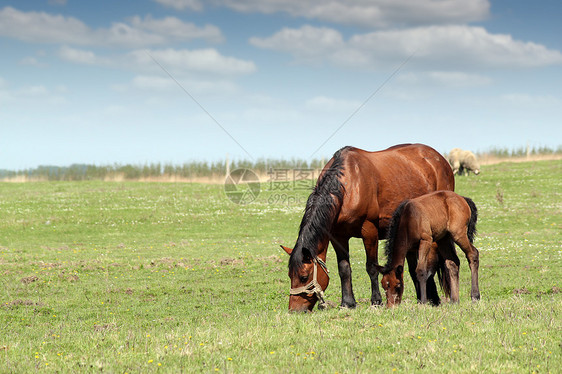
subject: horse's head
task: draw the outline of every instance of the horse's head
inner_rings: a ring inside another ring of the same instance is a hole
[[[402,296],[404,288],[403,279],[403,271],[404,269],[402,265],[400,265],[387,272],[383,272],[383,275],[381,280],[381,284],[386,293],[387,303],[387,307],[391,307],[395,305],[400,305]]]
[[[325,303],[323,291],[327,288],[329,281],[328,270],[325,263],[319,258],[311,254],[309,250],[302,248],[302,259],[298,262],[298,266],[289,266],[289,276],[291,280],[291,285],[289,301],[289,311],[302,311],[300,312],[312,311],[317,301],[321,301],[319,307],[324,307]],[[294,250],[283,246],[281,247],[290,255]]]

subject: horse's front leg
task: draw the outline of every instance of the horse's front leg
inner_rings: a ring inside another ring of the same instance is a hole
[[[366,254],[366,270],[370,278],[372,295],[371,296],[371,305],[375,305],[377,306],[382,304],[382,298],[380,292],[378,278],[378,271],[377,267],[378,263],[378,231],[376,227],[373,223],[367,221],[362,228],[362,238]]]
[[[338,264],[338,270],[341,282],[342,296],[341,306],[347,308],[356,308],[356,301],[353,292],[352,283],[351,268],[349,260],[349,238],[333,238],[331,241],[336,253]]]
[[[430,237],[430,240],[426,240],[424,239],[420,240],[419,248],[418,253],[418,261],[416,269],[416,275],[419,283],[420,293],[420,302],[424,304],[427,303],[427,281],[431,274],[430,273],[429,268],[430,254],[432,247],[433,240]]]
[[[435,241],[431,245],[431,249],[427,256],[427,260],[426,261],[427,265],[428,277],[426,286],[427,292],[427,297],[432,304],[432,305],[436,306],[440,305],[441,300],[438,294],[437,288],[434,277],[435,274],[439,265],[438,245]]]

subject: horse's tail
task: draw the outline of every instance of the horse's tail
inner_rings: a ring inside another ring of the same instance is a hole
[[[470,219],[468,224],[467,235],[470,242],[473,243],[474,239],[475,236],[477,232],[476,228],[477,218],[477,209],[475,204],[470,198],[466,197],[464,197],[464,198],[468,205],[470,209],[471,213]]]
[[[385,267],[385,272],[390,269],[386,268],[391,265],[392,260],[392,256],[394,251],[394,247],[396,243],[397,236],[398,230],[400,223],[401,217],[405,207],[410,200],[404,200],[398,207],[394,212],[389,225],[386,245],[385,248],[385,254],[387,258],[387,264]]]

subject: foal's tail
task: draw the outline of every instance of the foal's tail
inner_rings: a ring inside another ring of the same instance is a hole
[[[464,198],[467,203],[469,207],[471,212],[471,216],[469,222],[467,231],[467,235],[470,242],[473,243],[474,238],[477,232],[476,228],[477,218],[477,209],[475,204],[470,198],[466,197],[464,197]]]

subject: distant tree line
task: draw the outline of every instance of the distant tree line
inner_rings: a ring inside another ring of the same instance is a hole
[[[179,165],[156,163],[142,165],[120,164],[102,166],[83,164],[75,164],[68,166],[40,166],[36,168],[16,171],[0,169],[0,180],[19,178],[27,180],[67,181],[96,180],[117,180],[121,179],[128,180],[156,179],[165,177],[186,179],[207,178],[224,178],[227,170],[227,161],[208,162],[204,161],[192,161]],[[276,159],[262,159],[255,160],[232,160],[228,166],[231,171],[240,168],[250,169],[258,174],[265,175],[272,170],[287,169],[321,169],[328,159],[314,159],[310,161],[299,159],[284,160]],[[482,152],[480,155],[494,156],[499,158],[520,157],[531,155],[562,154],[562,145],[555,149],[542,147],[522,147],[514,149],[500,148],[493,148],[486,152]]]
[[[0,179],[7,179],[20,178],[30,180],[65,181],[98,180],[113,180],[117,179],[132,180],[171,177],[186,179],[205,178],[225,178],[227,169],[227,161],[221,161],[215,162],[193,161],[179,165],[155,163],[142,165],[120,164],[102,166],[83,164],[75,164],[68,166],[40,166],[35,168],[16,171],[0,169]],[[253,161],[247,160],[231,161],[228,166],[231,171],[240,168],[250,169],[259,174],[266,175],[271,169],[318,169],[323,167],[326,160],[316,159],[309,161],[297,159],[287,160],[265,159],[260,159]]]
[[[527,155],[539,155],[558,154],[562,154],[562,144],[558,148],[554,149],[545,146],[531,147],[522,147],[510,149],[506,148],[498,148],[494,147],[486,152],[482,152],[482,154],[493,156],[500,158],[519,157],[523,157]]]

